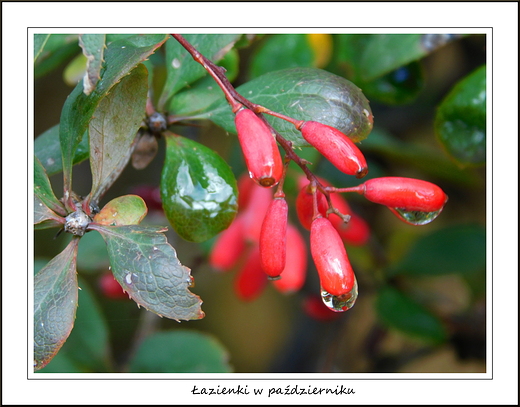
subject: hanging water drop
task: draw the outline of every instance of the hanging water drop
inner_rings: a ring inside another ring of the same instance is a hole
[[[398,218],[407,223],[413,225],[425,225],[431,222],[438,217],[441,212],[443,208],[437,211],[427,212],[406,210],[402,208],[394,208],[388,207],[392,213],[394,213]]]
[[[358,296],[358,286],[356,280],[351,290],[348,292],[339,296],[333,295],[321,288],[321,295],[323,303],[332,311],[337,312],[345,312],[353,307]]]

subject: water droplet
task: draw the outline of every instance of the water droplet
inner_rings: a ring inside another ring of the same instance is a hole
[[[125,46],[120,47],[123,49],[124,49],[127,47]]]
[[[153,250],[156,251],[159,249],[155,246],[153,246]]]
[[[429,223],[436,219],[441,212],[443,208],[437,211],[430,212],[414,211],[408,211],[402,208],[394,208],[388,207],[392,213],[394,213],[398,218],[407,223],[414,225],[424,225]]]
[[[172,61],[172,66],[175,70],[176,69],[180,68],[181,64],[181,62],[176,58],[175,57]]]
[[[127,273],[125,277],[125,282],[130,285],[131,283],[132,285],[132,273]]]
[[[353,307],[358,296],[358,288],[357,281],[355,281],[354,285],[350,291],[340,296],[333,295],[322,289],[321,290],[321,295],[323,303],[331,310],[335,312],[343,312],[348,310]]]

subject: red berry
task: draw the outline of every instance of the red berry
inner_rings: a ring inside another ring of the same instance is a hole
[[[235,280],[235,292],[240,299],[246,301],[251,301],[257,298],[261,294],[267,283],[267,277],[262,268],[260,262],[260,251],[258,246],[254,246],[248,254],[247,258],[243,266],[238,273]]]
[[[285,267],[286,261],[286,242],[288,214],[288,206],[285,198],[275,198],[271,203],[268,209],[262,225],[259,244],[260,250],[261,265],[265,273],[271,277],[279,277]]]
[[[335,166],[341,171],[350,175],[354,175],[360,179],[368,173],[368,169],[366,161],[363,155],[356,145],[344,134],[335,128],[318,122],[311,121],[307,121],[300,128],[303,138],[313,146]]]
[[[222,232],[218,237],[211,251],[209,261],[211,266],[217,270],[222,271],[228,271],[233,268],[241,256],[246,246],[244,235],[244,218],[243,214],[239,214],[227,229]]]
[[[311,253],[318,272],[322,289],[334,296],[339,296],[351,292],[355,284],[355,276],[347,255],[344,245],[338,232],[327,218],[319,217],[312,222],[310,237]]]
[[[272,282],[277,290],[283,293],[288,294],[299,291],[305,283],[307,267],[307,249],[304,239],[297,228],[291,224],[287,224],[287,230],[286,263],[281,278]]]
[[[299,193],[296,199],[296,210],[298,218],[301,224],[305,229],[310,230],[312,221],[314,214],[313,199],[313,195],[310,191],[308,183],[307,185],[300,189]],[[319,191],[316,191],[317,196],[318,212],[324,217],[326,213],[328,208],[328,204],[324,194]]]
[[[130,297],[123,290],[121,286],[115,279],[110,271],[109,273],[104,273],[99,279],[98,283],[102,293],[108,298],[113,299],[127,299]]]
[[[260,185],[264,187],[270,187],[275,185],[280,181],[283,171],[283,165],[280,153],[275,139],[268,126],[252,111],[248,109],[241,109],[236,113],[235,122],[239,140],[250,176]]]
[[[367,199],[375,203],[385,205],[391,208],[399,208],[407,211],[436,212],[442,210],[448,198],[446,194],[436,185],[426,181],[416,179],[399,177],[384,177],[367,180],[363,185],[364,189],[363,194]]]

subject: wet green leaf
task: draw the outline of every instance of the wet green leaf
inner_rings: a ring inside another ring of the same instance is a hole
[[[35,140],[34,145],[35,155],[40,161],[49,176],[56,174],[62,171],[63,168],[59,135],[59,125],[55,125],[38,136]],[[89,158],[89,145],[88,134],[86,131],[74,152],[73,165],[77,164]]]
[[[255,53],[253,56],[250,68],[250,77],[255,78],[268,72],[299,67],[314,67],[314,53],[308,38],[307,34],[277,34],[269,37]]]
[[[143,199],[136,195],[126,195],[114,199],[107,203],[99,213],[95,215],[93,221],[101,225],[110,226],[138,225],[147,214],[147,208]]]
[[[190,270],[179,262],[174,248],[168,243],[164,234],[165,228],[134,226],[103,226],[91,223],[90,228],[101,233],[106,242],[113,275],[123,288],[137,304],[161,316],[177,320],[187,320],[204,318],[204,314],[200,308],[202,302],[199,297],[195,295],[187,289],[193,285],[193,279],[190,274]]]
[[[272,72],[261,76],[237,88],[238,92],[252,102],[262,105],[272,110],[299,120],[314,120],[336,128],[349,136],[352,140],[356,142],[366,138],[372,129],[371,114],[369,103],[359,88],[349,81],[343,78],[323,70],[312,68],[296,68]],[[229,132],[236,134],[233,114],[226,100],[222,99],[209,107],[205,113],[198,116],[198,118],[208,118]],[[292,124],[270,116],[265,116],[282,136],[293,142],[294,146],[308,146],[308,144]]]
[[[105,34],[81,34],[79,37],[79,44],[83,51],[83,53],[87,59],[86,73],[83,81],[84,91],[85,95],[89,95],[95,87],[100,78],[100,72],[102,67],[104,50],[105,48]]]
[[[177,330],[157,333],[150,336],[143,341],[130,363],[130,373],[230,373],[232,369],[228,362],[229,356],[225,348],[213,337],[197,331]]]
[[[228,164],[214,151],[196,142],[180,136],[169,134],[166,139],[167,143],[166,156],[161,178],[161,196],[165,213],[169,221],[179,235],[189,241],[200,242],[210,238],[227,228],[234,219],[237,209],[237,190],[236,181]]]
[[[390,275],[400,274],[413,275],[438,275],[456,273],[467,275],[481,272],[486,266],[486,229],[479,225],[468,224],[451,226],[440,229],[418,238],[401,261],[391,266],[387,271]]]
[[[438,344],[444,342],[448,336],[445,327],[437,317],[421,305],[414,301],[404,293],[390,286],[385,286],[380,291],[376,300],[376,309],[378,316],[385,324],[406,334],[431,343]]]
[[[34,194],[38,197],[40,202],[42,203],[54,212],[59,214],[64,215],[67,214],[63,205],[57,198],[54,193],[48,177],[44,168],[38,158],[34,156]]]
[[[101,77],[94,91],[87,96],[83,92],[83,83],[79,83],[68,97],[63,107],[60,120],[60,139],[64,176],[64,191],[71,191],[71,181],[72,165],[76,150],[81,141],[96,108],[101,101],[117,83],[158,48],[167,39],[166,35],[151,35],[138,35],[115,41],[109,44],[105,52],[105,68],[101,73]]]
[[[486,160],[486,66],[482,66],[455,85],[451,91],[441,103],[436,114],[435,125],[436,134],[439,140],[451,157],[463,166],[484,164]]]
[[[78,298],[78,286],[76,274],[76,258],[78,243],[78,238],[74,237],[65,250],[55,257],[34,276],[34,369],[38,370],[44,367],[54,356],[59,350],[71,332],[74,322]]]
[[[111,90],[110,94],[103,98],[100,102],[89,125],[89,135],[91,156],[90,160],[93,182],[91,195],[93,202],[98,202],[101,197],[119,175],[130,159],[134,146],[137,141],[137,132],[144,117],[148,87],[147,70],[141,63],[126,76]]]
[[[192,115],[204,110],[214,102],[222,97],[223,93],[221,89],[216,83],[214,79],[210,76],[204,76],[195,82],[186,90],[181,91],[171,98],[166,109],[169,112],[177,116],[183,116]],[[232,82],[238,73],[239,65],[238,52],[233,48],[218,64],[226,69],[225,75]]]
[[[47,39],[43,45],[43,49],[39,49],[39,53],[36,57],[36,47],[35,50],[34,72],[35,78],[41,77],[53,70],[70,58],[80,53],[80,49],[78,46],[78,34],[36,34],[35,36],[35,47],[38,41],[36,38],[37,35],[48,36]]]
[[[167,71],[166,82],[158,103],[159,110],[164,110],[171,97],[181,89],[187,86],[206,75],[206,71],[199,63],[194,61],[189,53],[172,37],[166,44],[166,63]],[[203,55],[215,63],[221,60],[224,56],[233,46],[236,41],[240,38],[241,34],[187,34],[182,36],[190,43]]]
[[[79,292],[78,305],[74,327],[70,335],[58,354],[45,368],[41,370],[41,373],[74,373],[78,372],[87,373],[91,373],[109,372],[111,369],[110,364],[108,327],[100,307],[95,298],[88,283],[80,279],[79,284],[80,288]],[[81,246],[84,243],[82,239]]]

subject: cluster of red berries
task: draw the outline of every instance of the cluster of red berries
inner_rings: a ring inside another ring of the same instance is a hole
[[[239,140],[250,176],[256,183],[247,183],[243,178],[239,182],[239,214],[229,228],[220,235],[211,253],[210,262],[216,269],[229,270],[243,257],[243,263],[236,279],[237,294],[244,299],[253,299],[261,292],[267,281],[266,275],[281,292],[298,291],[305,281],[306,263],[306,250],[305,243],[297,228],[288,221],[288,207],[282,188],[285,175],[284,164],[277,146],[276,136],[262,119],[250,109],[242,108],[236,112],[235,121]],[[352,307],[357,297],[357,282],[345,248],[345,243],[365,244],[369,237],[369,230],[365,221],[351,211],[346,200],[336,192],[356,192],[373,202],[386,206],[403,221],[416,225],[429,223],[441,212],[447,200],[446,194],[437,186],[426,181],[397,177],[388,177],[371,179],[356,187],[338,189],[328,186],[324,180],[313,177],[300,180],[300,190],[296,202],[296,209],[301,225],[310,231],[310,251],[320,279],[322,300],[330,310],[342,312]],[[364,156],[355,144],[344,134],[335,128],[313,121],[293,121],[295,126],[306,140],[343,173],[361,178],[367,174],[368,168]],[[274,194],[270,188],[279,185]]]

